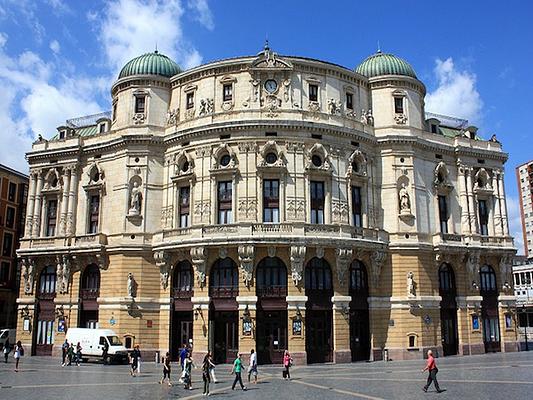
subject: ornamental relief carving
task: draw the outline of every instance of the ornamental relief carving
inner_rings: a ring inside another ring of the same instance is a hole
[[[201,99],[199,103],[199,116],[203,116],[211,114],[214,112],[214,102],[212,98],[207,98],[205,99]]]
[[[348,221],[348,217],[349,213],[348,203],[338,200],[333,200],[332,203],[332,222],[335,223],[345,223]]]
[[[210,200],[205,200],[203,201],[195,201],[194,210],[194,214],[201,217],[199,218],[204,222],[204,218],[208,220],[211,212],[211,204]]]
[[[341,101],[331,98],[328,101],[328,113],[331,115],[335,115],[339,116],[341,115],[342,105]]]
[[[238,209],[240,217],[246,219],[255,219],[257,214],[257,199],[252,197],[246,198],[240,198],[238,201]]]
[[[167,127],[172,126],[176,126],[179,121],[179,108],[175,108],[173,109],[169,109],[167,112],[167,120],[166,118],[167,123]]]
[[[303,277],[304,264],[306,248],[305,246],[290,246],[290,256],[291,276],[295,286],[298,286],[301,281],[302,281]]]
[[[287,198],[287,219],[290,220],[299,220],[297,221],[305,220],[305,198]]]
[[[132,119],[135,125],[140,125],[145,123],[146,119],[146,115],[143,113],[135,113]]]

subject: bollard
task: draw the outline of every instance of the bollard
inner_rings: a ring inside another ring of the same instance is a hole
[[[160,355],[159,351],[156,351],[155,354],[155,363],[158,364],[160,363]]]

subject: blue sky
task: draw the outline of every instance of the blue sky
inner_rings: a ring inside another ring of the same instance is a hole
[[[110,87],[121,66],[134,56],[157,48],[185,67],[216,59],[258,53],[268,36],[272,48],[279,53],[323,59],[352,68],[376,50],[378,41],[383,52],[391,52],[409,61],[428,89],[427,110],[467,118],[480,128],[481,135],[487,139],[495,132],[510,156],[506,169],[506,185],[512,232],[520,233],[515,166],[533,158],[529,140],[533,137],[529,122],[532,112],[533,66],[533,2],[516,0],[500,1],[342,1],[159,0],[100,0],[88,1],[40,0],[0,0],[0,83],[3,93],[0,114],[0,162],[27,171],[23,156],[38,133],[49,138],[65,119],[110,109]]]

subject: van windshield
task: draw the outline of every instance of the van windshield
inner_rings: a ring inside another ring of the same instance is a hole
[[[110,344],[110,346],[121,346],[122,344],[118,336],[107,336],[107,338]]]

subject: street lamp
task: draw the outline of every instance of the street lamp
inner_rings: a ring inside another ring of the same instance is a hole
[[[525,351],[529,351],[528,339],[527,335],[528,317],[527,310],[525,305],[521,305],[523,306],[520,306],[521,313],[525,316],[524,327],[525,346]]]

